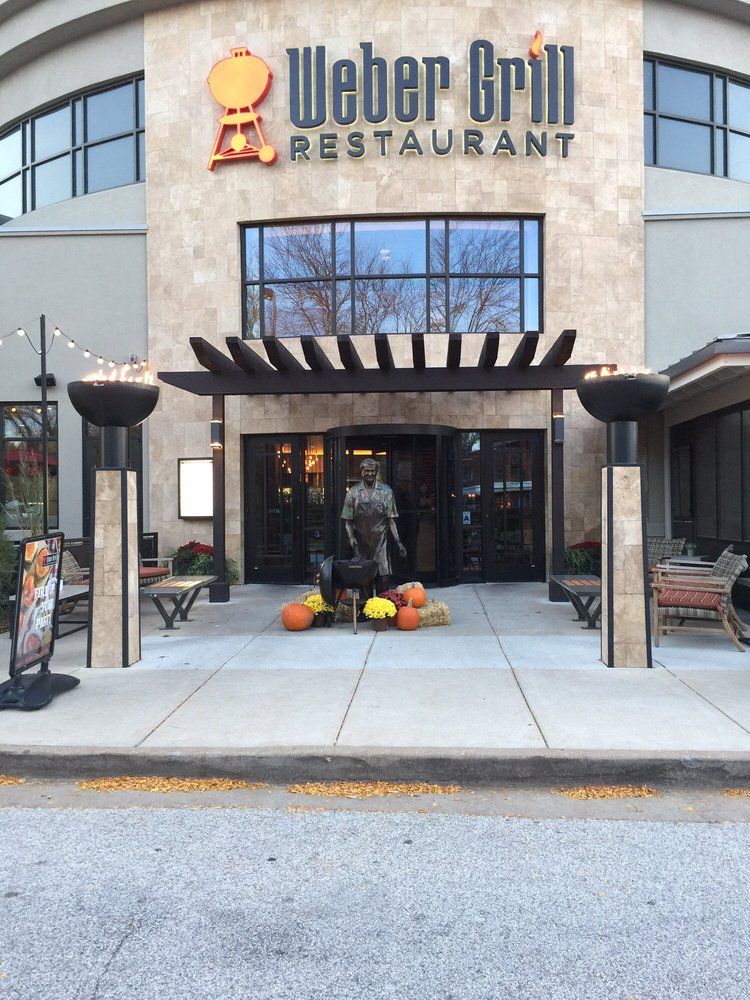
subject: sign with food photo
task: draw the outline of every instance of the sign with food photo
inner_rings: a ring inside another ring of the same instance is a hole
[[[59,588],[63,535],[59,534],[27,539],[22,542],[20,553],[19,578],[12,643],[10,670],[11,676],[31,666],[51,657],[54,644],[54,620]]]

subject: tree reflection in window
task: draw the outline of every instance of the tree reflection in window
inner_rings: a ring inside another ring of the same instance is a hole
[[[247,227],[244,234],[244,327],[245,337],[426,332],[522,332],[541,328],[540,221],[535,219],[462,218],[320,221]]]

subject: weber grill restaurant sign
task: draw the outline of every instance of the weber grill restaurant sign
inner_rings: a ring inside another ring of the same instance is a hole
[[[439,128],[440,97],[453,89],[453,67],[448,56],[400,57],[391,63],[375,54],[372,42],[360,42],[359,60],[340,59],[330,64],[324,46],[288,49],[290,121],[295,128],[304,131],[290,136],[289,159],[336,159],[342,154],[356,159],[370,154],[365,141],[374,140],[374,155],[446,155],[453,153],[468,155],[545,156],[554,151],[567,158],[574,135],[568,128],[574,124],[574,50],[571,46],[543,45],[541,33],[536,32],[527,56],[498,54],[490,41],[479,39],[471,43],[468,52],[467,106],[469,119],[483,128]],[[537,128],[515,131],[504,126],[512,120],[512,93],[520,91],[528,95],[530,122]],[[417,126],[395,134],[388,122]],[[330,127],[362,126],[343,133]]]
[[[244,47],[231,49],[231,56],[214,65],[207,83],[217,103],[225,107],[208,168],[212,171],[219,162],[251,157],[270,167],[280,156],[293,162],[398,155],[521,157],[557,155],[567,159],[575,134],[571,129],[575,120],[574,50],[572,46],[547,44],[537,30],[526,54],[499,53],[491,41],[479,38],[469,45],[466,57],[465,104],[471,127],[456,129],[440,124],[442,99],[456,90],[456,70],[448,56],[403,56],[390,61],[376,53],[372,42],[360,42],[357,57],[330,61],[324,45],[288,49],[288,118],[294,130],[286,142],[279,134],[265,136],[257,108],[272,87],[273,71],[261,56]],[[514,112],[524,123],[513,122]]]

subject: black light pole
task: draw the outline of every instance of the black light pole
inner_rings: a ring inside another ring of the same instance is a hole
[[[48,530],[48,410],[47,387],[47,352],[46,317],[43,313],[40,317],[40,359],[42,419],[42,494],[43,516],[43,532],[46,536]]]

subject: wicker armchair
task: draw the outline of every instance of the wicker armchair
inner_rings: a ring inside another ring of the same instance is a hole
[[[731,598],[732,589],[738,578],[748,567],[747,556],[732,553],[730,546],[722,553],[713,566],[674,568],[668,564],[655,566],[652,587],[652,620],[655,646],[659,646],[660,636],[679,629],[696,632],[717,631],[726,633],[739,651],[744,652],[743,638],[743,626],[734,609]]]
[[[684,551],[686,540],[685,538],[672,539],[660,536],[652,536],[647,538],[647,557],[649,569],[667,558],[681,555]]]

